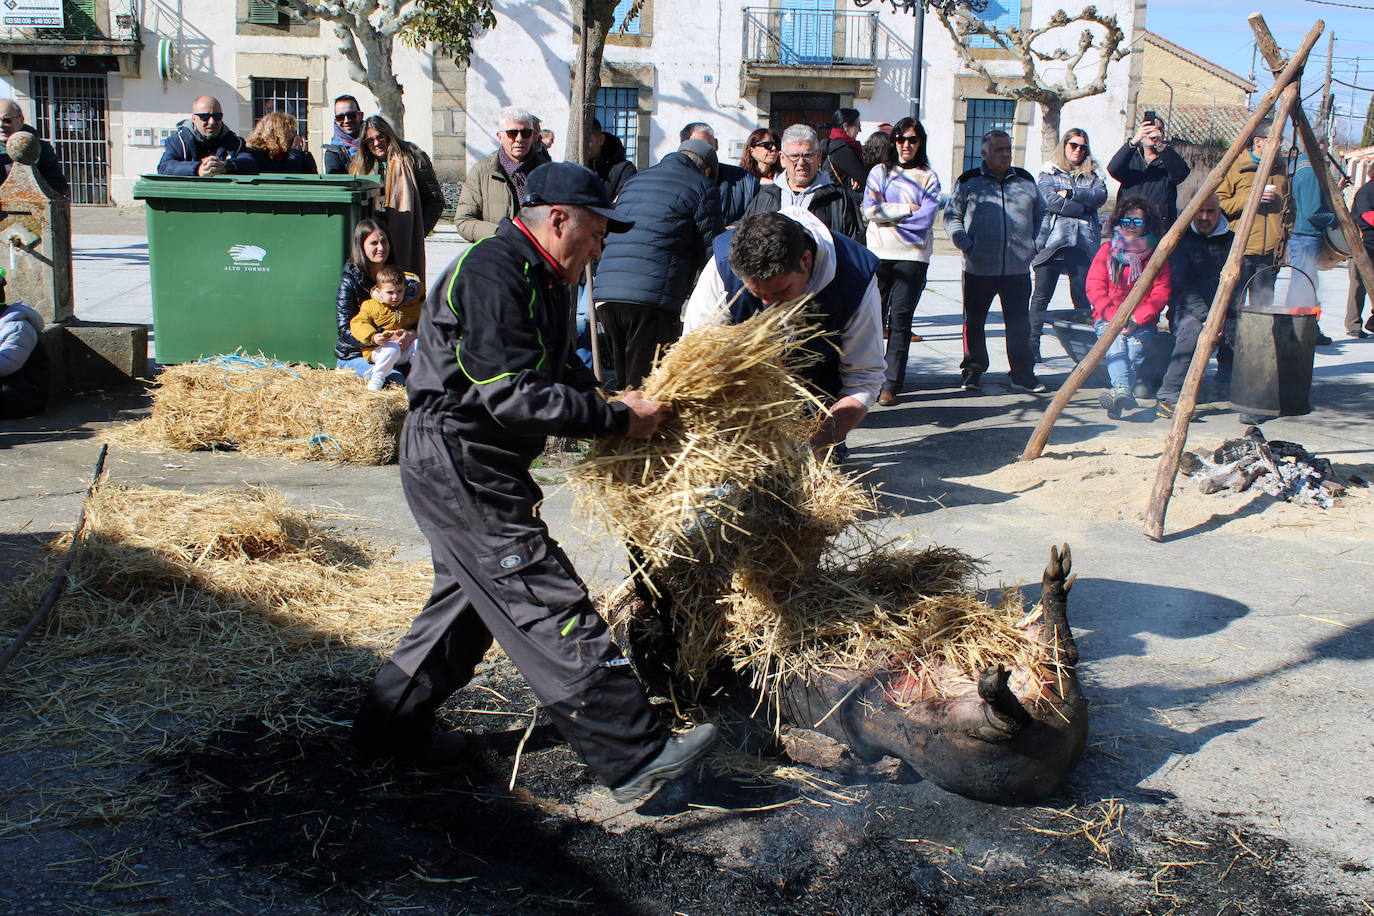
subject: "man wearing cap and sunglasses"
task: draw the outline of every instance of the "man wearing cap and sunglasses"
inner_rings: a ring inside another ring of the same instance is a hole
[[[667,406],[630,391],[616,404],[605,401],[572,349],[570,290],[610,233],[632,228],[612,206],[600,177],[580,165],[561,162],[542,165],[527,177],[519,217],[501,220],[494,234],[468,249],[434,284],[424,307],[407,390],[410,407],[401,435],[400,468],[403,488],[418,525],[430,543],[435,576],[432,596],[374,682],[354,723],[354,742],[367,756],[445,755],[462,747],[460,733],[433,734],[435,712],[448,696],[465,685],[494,639],[519,669],[559,731],[618,802],[633,802],[694,767],[716,741],[716,728],[706,724],[674,737],[655,711],[567,558],[537,513],[543,495],[528,470],[549,436],[651,436],[669,412]]]
[[[324,158],[324,174],[348,174],[352,162],[357,153],[361,141],[364,116],[357,99],[351,95],[340,95],[334,102],[332,141],[322,146]]]
[[[475,242],[494,234],[501,219],[513,217],[519,212],[523,189],[528,175],[540,165],[551,161],[551,157],[537,142],[536,118],[527,111],[514,107],[502,108],[497,133],[498,149],[475,166],[467,173],[455,211],[454,223],[459,234],[469,241]]]
[[[213,177],[226,174],[259,174],[258,166],[246,147],[244,141],[225,125],[223,111],[219,101],[212,97],[202,96],[193,103],[191,118],[180,125],[178,131],[164,142],[164,152],[157,168],[158,174],[204,177]]]

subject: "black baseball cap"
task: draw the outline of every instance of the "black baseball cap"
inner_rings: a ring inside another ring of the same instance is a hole
[[[526,179],[522,207],[546,205],[574,205],[583,207],[607,219],[609,232],[616,233],[625,232],[634,226],[634,221],[625,219],[614,208],[608,196],[604,182],[590,169],[572,162],[549,162],[535,168]]]

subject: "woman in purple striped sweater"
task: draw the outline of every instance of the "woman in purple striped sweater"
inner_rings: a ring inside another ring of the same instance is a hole
[[[933,243],[932,230],[940,200],[940,182],[926,155],[926,132],[920,122],[908,117],[896,122],[886,161],[875,165],[867,176],[862,208],[868,221],[867,246],[880,260],[878,278],[884,293],[884,311],[887,316],[886,379],[877,402],[885,407],[895,404],[905,379],[913,316],[925,284]]]

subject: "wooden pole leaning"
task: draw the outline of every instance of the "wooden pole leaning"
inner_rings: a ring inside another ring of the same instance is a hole
[[[1051,401],[1019,459],[1025,461],[1040,457],[1055,424],[1068,402],[1100,363],[1110,345],[1124,328],[1203,203],[1213,193],[1236,160],[1249,148],[1248,139],[1267,116],[1281,94],[1300,74],[1308,55],[1324,29],[1324,23],[1319,20],[1314,25],[1275,82],[1260,100],[1241,132],[1242,140],[1232,145],[1161,240],[1129,296],[1109,323],[1102,336],[1070,375]]]
[[[1247,240],[1261,208],[1261,198],[1282,144],[1279,140],[1285,124],[1299,103],[1300,83],[1296,79],[1285,88],[1277,109],[1270,137],[1255,174],[1251,191],[1243,210],[1207,319],[1199,336],[1175,409],[1147,507],[1144,529],[1146,536],[1156,541],[1162,540],[1164,519],[1195,408],[1201,381],[1225,322],[1228,308],[1238,285]]]
[[[1359,276],[1363,279],[1366,290],[1374,290],[1374,264],[1364,246],[1361,231],[1355,224],[1342,194],[1325,166],[1326,154],[1321,150],[1305,113],[1299,105],[1292,114],[1296,134],[1331,205],[1351,253],[1350,260]],[[1284,64],[1281,52],[1261,14],[1255,13],[1248,17],[1261,55],[1272,70],[1280,70]]]

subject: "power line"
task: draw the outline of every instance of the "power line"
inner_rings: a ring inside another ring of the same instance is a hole
[[[1334,2],[1334,0],[1304,0],[1306,2],[1323,5],[1363,10],[1374,11],[1374,7],[1370,6],[1346,3],[1338,2]]]
[[[1332,78],[1332,82],[1354,89],[1361,91],[1374,92],[1374,88],[1360,86],[1338,79],[1333,76]]]

